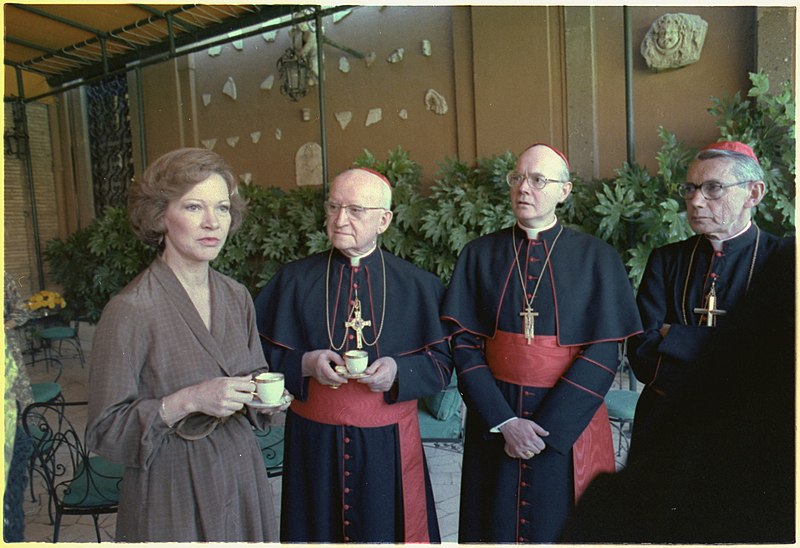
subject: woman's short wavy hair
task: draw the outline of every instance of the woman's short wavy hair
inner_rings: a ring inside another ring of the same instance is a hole
[[[128,214],[134,231],[138,238],[146,244],[160,249],[163,245],[163,238],[166,230],[164,220],[165,213],[169,203],[183,196],[195,186],[213,174],[219,175],[226,183],[229,190],[231,222],[229,234],[234,233],[241,225],[246,209],[246,201],[238,194],[238,186],[230,166],[220,155],[210,150],[199,148],[182,148],[164,154],[149,166],[140,180],[135,180],[129,189],[128,204]]]

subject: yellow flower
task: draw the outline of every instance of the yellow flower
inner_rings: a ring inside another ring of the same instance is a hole
[[[42,290],[30,297],[27,302],[27,305],[30,310],[37,310],[43,308],[55,309],[56,307],[61,308],[66,307],[66,302],[61,295],[56,292],[46,290]]]

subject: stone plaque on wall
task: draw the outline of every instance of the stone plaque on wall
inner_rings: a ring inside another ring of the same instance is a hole
[[[296,182],[297,186],[305,186],[322,185],[322,150],[320,144],[313,142],[307,142],[299,148],[295,158],[296,168]]]

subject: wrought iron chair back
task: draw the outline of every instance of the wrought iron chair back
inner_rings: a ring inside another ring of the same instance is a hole
[[[118,510],[119,492],[124,466],[109,461],[88,451],[85,446],[82,433],[76,430],[70,417],[86,410],[87,402],[36,402],[26,407],[22,416],[23,427],[33,441],[33,453],[31,457],[31,482],[38,476],[44,484],[48,494],[48,511],[54,524],[53,543],[58,541],[62,515],[92,515],[98,542],[101,541],[98,519],[100,514],[114,513]]]

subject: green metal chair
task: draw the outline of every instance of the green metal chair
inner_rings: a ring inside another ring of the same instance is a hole
[[[54,525],[53,543],[58,541],[62,515],[92,515],[98,542],[101,542],[98,518],[100,514],[115,513],[118,509],[119,493],[124,467],[91,453],[86,449],[81,435],[74,427],[67,414],[80,410],[85,413],[87,402],[43,402],[29,405],[25,408],[22,418],[23,427],[33,441],[32,470],[44,482],[48,495],[48,512]]]
[[[276,425],[267,427],[264,431],[254,429],[255,436],[261,450],[268,477],[276,477],[282,475],[283,469],[285,427]]]
[[[630,366],[623,346],[620,352],[618,380],[621,388],[609,390],[605,397],[605,401],[611,425],[617,431],[618,439],[616,456],[620,456],[623,448],[629,449],[636,407],[640,393],[637,389],[637,380]],[[628,378],[628,389],[623,388],[623,378],[626,374]]]
[[[79,336],[79,321],[74,321],[74,327],[71,325],[58,325],[44,328],[39,331],[38,335],[43,342],[45,358],[53,358],[52,354],[55,346],[58,346],[56,350],[60,358],[64,357],[62,350],[63,343],[69,343],[73,348],[75,352],[73,356],[79,359],[82,367],[85,367],[85,360]]]

